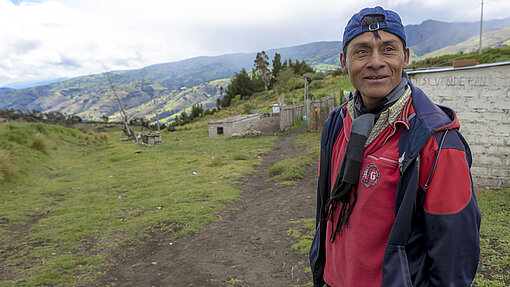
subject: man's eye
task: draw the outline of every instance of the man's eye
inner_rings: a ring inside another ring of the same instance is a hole
[[[396,50],[392,47],[387,47],[386,46],[385,51],[389,51],[387,52],[392,51]]]
[[[356,54],[363,54],[367,53],[367,50],[363,49],[359,49],[361,50],[356,51]]]

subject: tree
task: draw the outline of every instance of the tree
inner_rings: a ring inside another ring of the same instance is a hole
[[[193,105],[191,111],[190,116],[190,120],[192,120],[196,118],[202,117],[203,115],[203,108],[202,104],[195,104],[197,105]]]
[[[277,91],[278,95],[279,94],[290,91],[288,90],[287,84],[289,80],[297,76],[296,73],[295,75],[292,68],[286,68],[279,72],[278,76],[277,76],[274,84],[273,89]]]
[[[272,61],[272,65],[273,67],[272,71],[272,75],[274,79],[278,76],[278,74],[282,69],[281,56],[279,53],[275,53],[275,55]]]
[[[279,73],[282,69],[281,56],[279,53],[275,53],[275,55],[272,62],[273,69],[272,70],[272,76],[271,81],[270,88],[272,88],[276,81],[277,77]]]
[[[292,63],[292,61],[289,61],[289,66],[293,68],[295,74],[301,75],[301,76],[307,73],[313,73],[315,72],[312,67],[309,66],[304,60],[300,62],[298,59],[295,63]]]
[[[269,59],[265,51],[264,51],[257,53],[256,58],[254,61],[254,65],[255,67],[253,71],[253,74],[254,78],[262,81],[264,85],[265,89],[268,89],[270,85],[271,77],[271,72],[268,67],[269,63]]]
[[[247,98],[254,93],[254,83],[251,78],[247,71],[243,68],[240,73],[235,73],[232,81],[229,85],[227,89],[225,99],[228,95],[228,105],[230,105],[230,100],[239,94],[243,98]]]
[[[220,86],[219,91],[220,91],[220,95],[216,102],[216,106],[217,110],[220,110],[222,105],[222,101],[224,90],[223,86]]]

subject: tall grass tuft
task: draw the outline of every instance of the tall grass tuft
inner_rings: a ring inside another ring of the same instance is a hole
[[[1,149],[0,147],[0,182],[2,182],[9,179],[14,173],[14,168],[12,165],[11,157],[11,153],[6,149]]]
[[[41,152],[47,154],[52,147],[52,146],[49,140],[44,135],[39,133],[40,134],[36,134],[33,138],[32,143],[30,147],[33,149]]]

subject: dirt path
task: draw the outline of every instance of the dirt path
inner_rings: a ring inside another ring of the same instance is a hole
[[[152,234],[151,239],[142,246],[127,250],[116,258],[116,265],[107,270],[105,276],[98,282],[98,286],[253,286],[293,286],[310,280],[310,273],[303,272],[308,265],[308,257],[290,249],[293,243],[285,233],[288,229],[296,226],[289,221],[305,218],[313,218],[315,210],[316,165],[307,168],[305,179],[298,180],[296,186],[276,188],[273,181],[267,182],[267,170],[275,163],[285,158],[307,154],[294,146],[294,138],[305,131],[304,127],[290,131],[279,138],[275,149],[264,155],[262,163],[253,174],[246,177],[238,187],[243,191],[242,199],[219,215],[222,220],[207,227],[205,232],[184,237],[172,242],[165,239],[164,234]]]

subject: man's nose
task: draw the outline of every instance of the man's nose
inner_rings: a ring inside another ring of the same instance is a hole
[[[383,55],[377,50],[376,50],[372,52],[369,58],[368,67],[374,69],[379,69],[384,67],[385,65],[384,58],[383,60]]]

